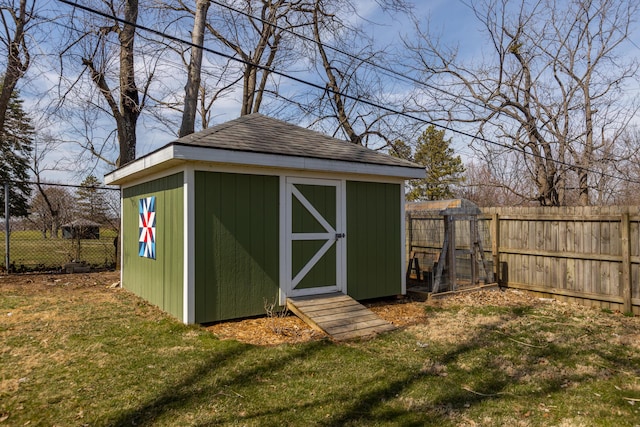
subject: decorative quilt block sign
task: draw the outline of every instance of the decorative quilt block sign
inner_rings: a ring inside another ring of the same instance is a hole
[[[156,259],[156,211],[155,204],[156,196],[144,198],[139,200],[139,256],[154,259]]]

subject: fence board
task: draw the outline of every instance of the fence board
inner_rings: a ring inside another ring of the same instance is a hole
[[[621,310],[630,310],[640,315],[640,220],[640,207],[580,207],[573,208],[485,208],[479,225],[484,248],[488,256],[492,256],[496,272],[502,272],[500,264],[506,264],[506,277],[509,286],[514,286],[606,308]],[[458,243],[468,241],[468,226],[456,230]],[[439,246],[433,236],[425,236],[423,240],[435,247]],[[414,214],[413,222],[423,221]],[[624,222],[623,218],[628,218],[628,224]]]

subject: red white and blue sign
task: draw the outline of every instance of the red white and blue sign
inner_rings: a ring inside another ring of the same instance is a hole
[[[139,200],[139,256],[154,259],[156,258],[156,209],[155,204],[156,198],[154,196],[145,198]]]

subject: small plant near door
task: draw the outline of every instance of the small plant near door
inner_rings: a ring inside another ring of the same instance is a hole
[[[263,298],[264,303],[264,307],[266,315],[269,320],[269,326],[272,331],[273,332],[278,335],[290,335],[289,328],[283,327],[280,319],[286,318],[289,314],[289,309],[285,306],[280,306],[277,301],[279,299],[277,297],[272,301]]]

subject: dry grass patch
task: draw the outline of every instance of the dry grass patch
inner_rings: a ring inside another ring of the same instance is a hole
[[[117,277],[116,273],[90,275],[0,277],[0,338],[5,345],[0,350],[0,425],[157,425],[251,425],[369,426],[376,425],[490,426],[633,425],[640,417],[640,354],[635,340],[640,336],[640,319],[531,297],[525,293],[492,291],[463,295],[427,304],[406,300],[371,302],[370,308],[400,329],[371,340],[334,344],[293,317],[250,319],[202,327],[186,326],[124,290],[110,287]]]

